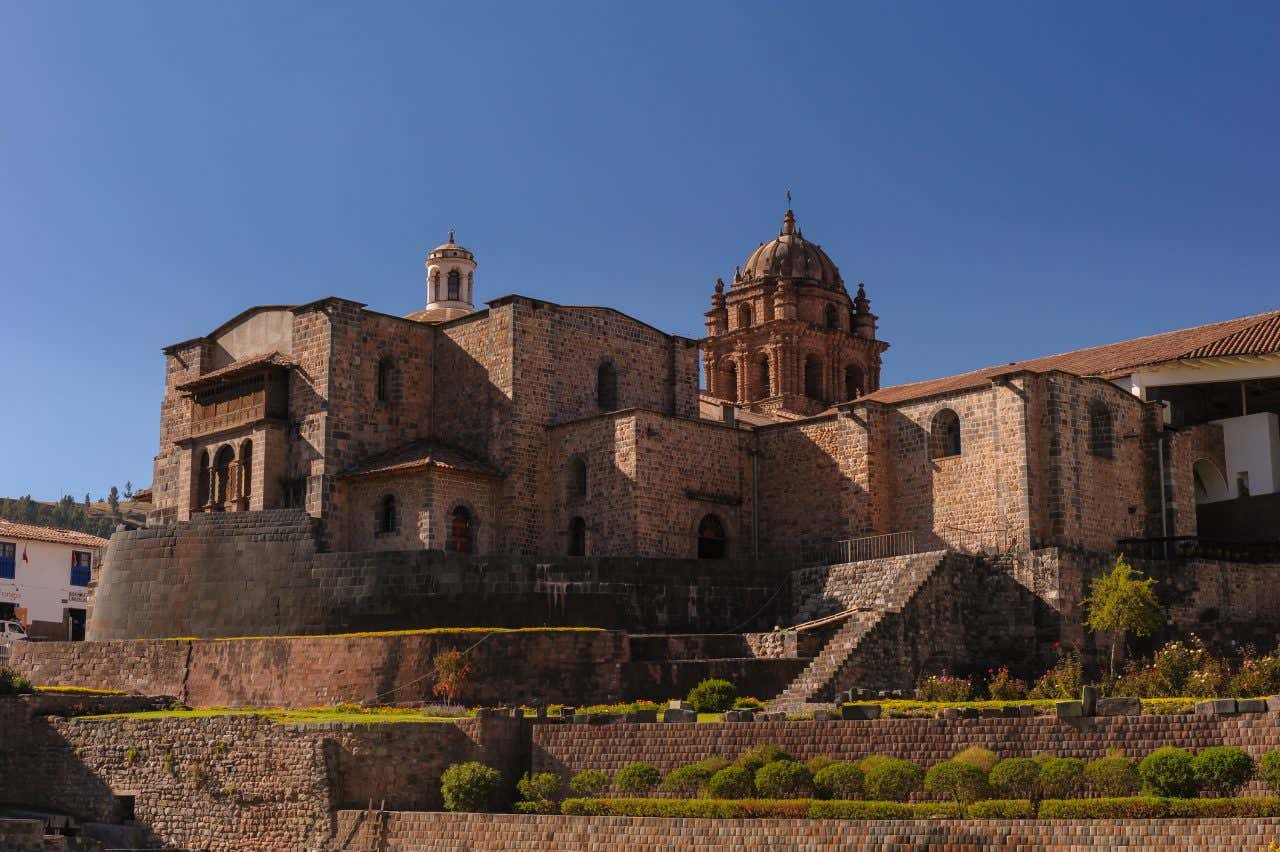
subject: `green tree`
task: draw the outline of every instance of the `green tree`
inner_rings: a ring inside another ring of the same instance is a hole
[[[1110,632],[1110,677],[1115,678],[1115,661],[1117,646],[1127,633],[1143,636],[1151,635],[1164,621],[1164,614],[1154,592],[1155,580],[1143,576],[1134,570],[1124,556],[1120,555],[1110,573],[1092,580],[1090,594],[1084,601],[1088,614],[1086,623],[1091,632]]]
[[[86,509],[91,505],[90,492],[85,492],[83,504]]]
[[[113,516],[118,516],[119,512],[119,493],[117,487],[113,485],[110,489],[108,496],[108,502]]]

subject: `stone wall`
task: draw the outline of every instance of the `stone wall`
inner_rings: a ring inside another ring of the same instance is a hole
[[[72,720],[32,715],[18,699],[0,699],[0,722],[6,735],[0,742],[0,803],[64,812],[82,821],[117,821],[124,815],[124,797],[130,797],[147,845],[235,852],[242,850],[325,849],[332,836],[332,808],[384,803],[389,807],[428,809],[440,807],[439,776],[450,763],[477,759],[504,771],[507,797],[527,758],[527,740],[520,721],[500,718],[463,720],[456,723],[413,723],[358,725],[284,726],[247,715],[200,718]]]
[[[649,761],[664,771],[712,756],[731,758],[758,744],[777,744],[800,760],[822,755],[840,759],[856,759],[875,753],[910,759],[928,767],[970,746],[983,746],[1003,756],[1032,756],[1041,752],[1092,760],[1103,756],[1112,748],[1122,749],[1128,756],[1141,757],[1165,744],[1195,750],[1212,745],[1236,745],[1256,757],[1280,746],[1280,713],[1235,716],[1151,715],[1060,720],[1055,717],[995,718],[946,720],[930,719],[883,719],[875,721],[802,721],[702,724],[621,724],[605,726],[534,726],[532,756],[534,770],[571,774],[588,768],[612,772],[633,761]]]
[[[440,626],[594,626],[638,631],[707,632],[773,628],[790,606],[785,565],[731,560],[656,560],[617,558],[566,559],[552,563],[531,557],[468,558],[431,550],[348,553],[319,553],[310,520],[300,511],[200,515],[185,524],[116,533],[108,547],[89,630],[90,639],[282,635],[406,629]]]
[[[626,636],[617,632],[594,630],[550,631],[534,630],[487,634],[483,631],[382,636],[350,636],[208,640],[134,640],[99,642],[24,643],[15,650],[11,663],[38,684],[76,686],[175,696],[185,704],[197,707],[308,707],[350,703],[433,703],[432,659],[445,650],[467,650],[472,672],[461,700],[469,705],[540,701],[544,703],[595,703],[623,699],[624,691],[620,665],[627,659]]]
[[[500,852],[512,850],[596,850],[600,852],[658,852],[688,848],[718,852],[754,850],[801,849],[811,852],[898,849],[1111,849],[1139,844],[1147,848],[1264,849],[1280,834],[1280,818],[1252,819],[1087,820],[898,820],[855,822],[832,820],[784,819],[715,820],[614,817],[595,818],[499,814],[387,813],[384,828],[376,829],[374,821],[358,810],[337,813],[337,835],[344,848],[354,849],[380,838],[385,852],[425,852],[442,848]]]

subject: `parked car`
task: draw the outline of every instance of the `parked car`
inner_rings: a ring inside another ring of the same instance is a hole
[[[0,641],[8,642],[15,641],[27,641],[28,637],[24,628],[19,622],[10,620],[0,621]]]

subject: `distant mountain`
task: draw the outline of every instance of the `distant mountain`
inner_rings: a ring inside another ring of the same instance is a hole
[[[122,521],[137,525],[145,523],[146,505],[121,500],[118,504],[117,513],[113,513],[107,501],[98,501],[86,505],[67,495],[57,502],[45,502],[32,499],[30,495],[17,498],[0,498],[0,518],[12,521],[40,526],[79,531],[107,538]]]

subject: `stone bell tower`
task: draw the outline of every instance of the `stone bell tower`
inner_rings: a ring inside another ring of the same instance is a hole
[[[448,241],[429,251],[425,262],[426,272],[426,305],[424,310],[410,316],[416,320],[437,322],[453,319],[474,312],[473,289],[474,273],[477,263],[472,252],[454,241],[454,229],[450,228]]]
[[[877,323],[863,285],[859,284],[856,298],[851,299],[837,268],[820,246],[805,239],[792,210],[787,209],[777,238],[759,245],[736,274],[727,292],[722,280],[717,280],[706,322],[707,336],[701,342],[709,392],[714,396],[759,410],[794,416],[810,415],[878,389],[882,354],[890,344],[876,339]]]

